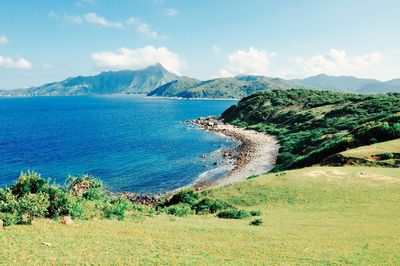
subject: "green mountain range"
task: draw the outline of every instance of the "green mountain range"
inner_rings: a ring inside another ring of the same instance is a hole
[[[287,80],[279,78],[272,78],[263,76],[245,75],[241,75],[230,78],[219,78],[203,81],[188,77],[181,77],[168,71],[160,64],[156,64],[140,70],[107,71],[93,76],[84,76],[72,77],[62,81],[50,83],[37,87],[32,87],[27,89],[5,90],[0,90],[0,95],[21,96],[27,96],[87,95],[110,94],[145,94],[149,96],[189,98],[243,98],[255,92],[264,90],[273,89],[307,88],[362,93],[375,93],[400,92],[400,79],[383,82],[377,80],[343,76],[337,77],[323,74],[303,79],[299,79]]]
[[[119,93],[132,94],[146,94],[158,87],[166,83],[179,78],[178,76],[168,71],[160,64],[156,64],[141,70],[106,71],[94,76],[80,76],[67,79],[63,81],[50,83],[38,87],[34,87],[27,89],[22,89],[11,91],[3,91],[3,94],[18,95],[45,96],[68,95],[81,95],[104,94],[115,94]]]
[[[297,88],[301,86],[286,80],[275,78],[270,78],[262,76],[237,76],[233,78],[220,78],[204,81],[188,78],[182,78],[178,80],[170,82],[149,93],[148,96],[178,97],[185,98],[242,98],[255,92],[270,89],[280,89]]]
[[[358,78],[350,76],[331,76],[324,74],[319,75],[310,77],[303,79],[297,79],[291,80],[292,82],[308,87],[321,89],[347,92],[364,93],[379,93],[396,92],[400,92],[400,79],[391,80],[384,82],[374,79],[368,79]]]

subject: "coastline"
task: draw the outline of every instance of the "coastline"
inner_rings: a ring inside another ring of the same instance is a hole
[[[280,146],[274,137],[269,135],[252,130],[245,129],[226,124],[217,117],[212,116],[205,118],[199,118],[188,122],[196,125],[205,130],[214,132],[235,140],[239,142],[239,145],[231,149],[225,150],[223,154],[224,160],[226,164],[232,164],[231,170],[224,176],[214,182],[210,182],[199,180],[191,186],[198,189],[203,189],[211,187],[226,185],[246,180],[249,176],[258,175],[265,173],[271,170],[275,165]]]

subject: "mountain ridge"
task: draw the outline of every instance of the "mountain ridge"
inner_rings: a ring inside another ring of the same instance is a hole
[[[394,79],[387,81],[381,81],[374,79],[359,78],[351,76],[333,76],[322,74],[301,79],[286,79],[256,75],[238,75],[234,77],[216,78],[202,81],[191,77],[179,76],[170,72],[158,63],[142,69],[136,70],[104,71],[96,75],[70,77],[64,80],[26,89],[0,90],[0,95],[15,96],[66,96],[108,94],[144,94],[148,96],[191,98],[241,98],[258,91],[272,89],[310,88],[314,89],[368,94],[375,93],[400,92],[400,79]]]

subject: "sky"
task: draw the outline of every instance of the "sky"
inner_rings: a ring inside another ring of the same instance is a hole
[[[45,0],[39,1],[11,0],[0,0],[0,89],[25,88],[80,75],[94,75],[106,70],[139,69],[155,63],[160,63],[171,72],[204,80],[213,78],[249,74],[288,78],[300,78],[325,73],[331,75],[346,75],[383,80],[400,78],[400,0],[301,0],[201,0],[120,0],[116,1],[96,0]]]

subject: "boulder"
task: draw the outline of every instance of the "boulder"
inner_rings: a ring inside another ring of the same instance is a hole
[[[63,225],[70,226],[74,225],[74,222],[70,216],[63,216],[61,220],[61,222]]]

